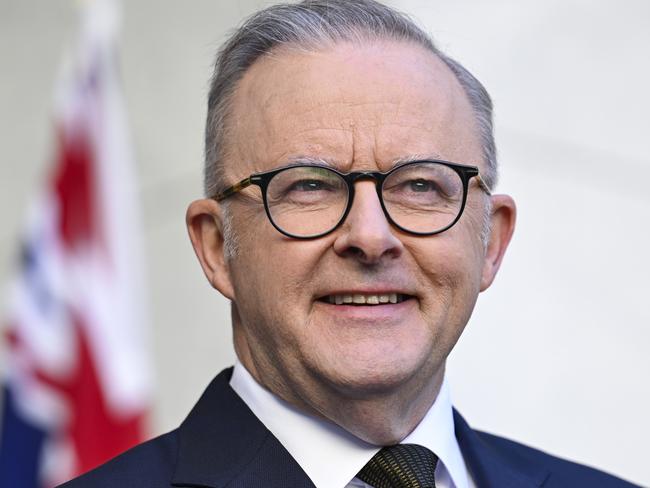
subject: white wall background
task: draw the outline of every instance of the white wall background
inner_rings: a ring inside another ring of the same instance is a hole
[[[483,81],[495,99],[497,136],[502,172],[499,190],[513,195],[519,204],[519,223],[514,240],[496,284],[481,297],[468,329],[452,355],[450,373],[455,403],[474,427],[508,436],[572,459],[595,465],[647,486],[650,482],[647,441],[650,436],[650,283],[650,60],[650,3],[644,0],[438,1],[395,0],[390,3],[414,15],[452,56],[457,57]],[[259,0],[170,2],[139,0],[126,3],[122,56],[123,77],[140,172],[158,381],[152,429],[156,434],[177,426],[214,373],[233,361],[227,302],[208,287],[195,260],[183,226],[186,203],[200,195],[203,118],[210,64],[226,31],[264,2]],[[0,283],[6,283],[12,270],[21,226],[30,197],[37,193],[51,159],[53,144],[50,115],[52,89],[64,45],[73,38],[76,18],[73,1],[0,0]]]

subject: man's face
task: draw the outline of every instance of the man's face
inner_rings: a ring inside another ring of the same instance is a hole
[[[233,302],[236,347],[240,358],[261,383],[288,400],[332,417],[336,400],[427,388],[440,379],[446,358],[467,323],[480,290],[490,283],[484,272],[485,249],[481,240],[485,195],[471,182],[466,208],[460,222],[442,234],[425,237],[411,236],[392,227],[384,216],[372,181],[357,181],[354,203],[344,223],[329,235],[311,240],[290,239],[274,229],[265,214],[259,187],[250,187],[228,201],[233,230],[238,240],[236,255],[228,260],[218,286]],[[399,160],[411,158],[435,158],[477,166],[481,160],[481,152],[471,108],[457,80],[438,58],[414,45],[386,41],[363,46],[344,44],[313,53],[284,50],[258,60],[247,72],[235,93],[226,168],[227,179],[233,183],[253,173],[280,167],[301,158],[321,159],[341,171],[388,170]],[[376,296],[395,294],[406,299],[396,304],[337,305],[329,303],[329,296],[346,295]]]

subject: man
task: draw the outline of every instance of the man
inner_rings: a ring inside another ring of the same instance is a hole
[[[205,199],[193,202],[186,213],[189,233],[199,261],[211,285],[231,300],[236,366],[219,374],[180,428],[132,450],[66,487],[200,486],[205,487],[519,487],[632,486],[606,474],[553,457],[504,439],[473,431],[452,407],[445,379],[445,361],[467,323],[479,293],[491,286],[514,230],[516,206],[509,196],[491,194],[497,177],[490,100],[482,85],[460,65],[437,50],[428,37],[404,16],[371,0],[321,0],[272,7],[250,18],[220,51],[210,91],[206,137]]]

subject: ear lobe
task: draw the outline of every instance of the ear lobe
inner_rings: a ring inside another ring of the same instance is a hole
[[[223,215],[223,210],[219,203],[211,199],[202,199],[191,202],[186,213],[186,223],[188,231],[195,253],[210,284],[227,298],[234,300],[234,292],[230,276],[229,267],[224,254]]]
[[[491,223],[489,238],[484,261],[481,280],[480,291],[486,290],[492,283],[500,266],[514,231],[516,218],[516,206],[514,201],[509,195],[492,195],[492,207],[490,219]]]

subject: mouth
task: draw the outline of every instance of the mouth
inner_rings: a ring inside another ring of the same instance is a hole
[[[334,294],[328,295],[318,298],[318,301],[334,305],[371,306],[393,304],[398,304],[410,299],[414,299],[414,296],[400,293],[382,293],[378,294],[356,293],[344,293],[340,294]]]

